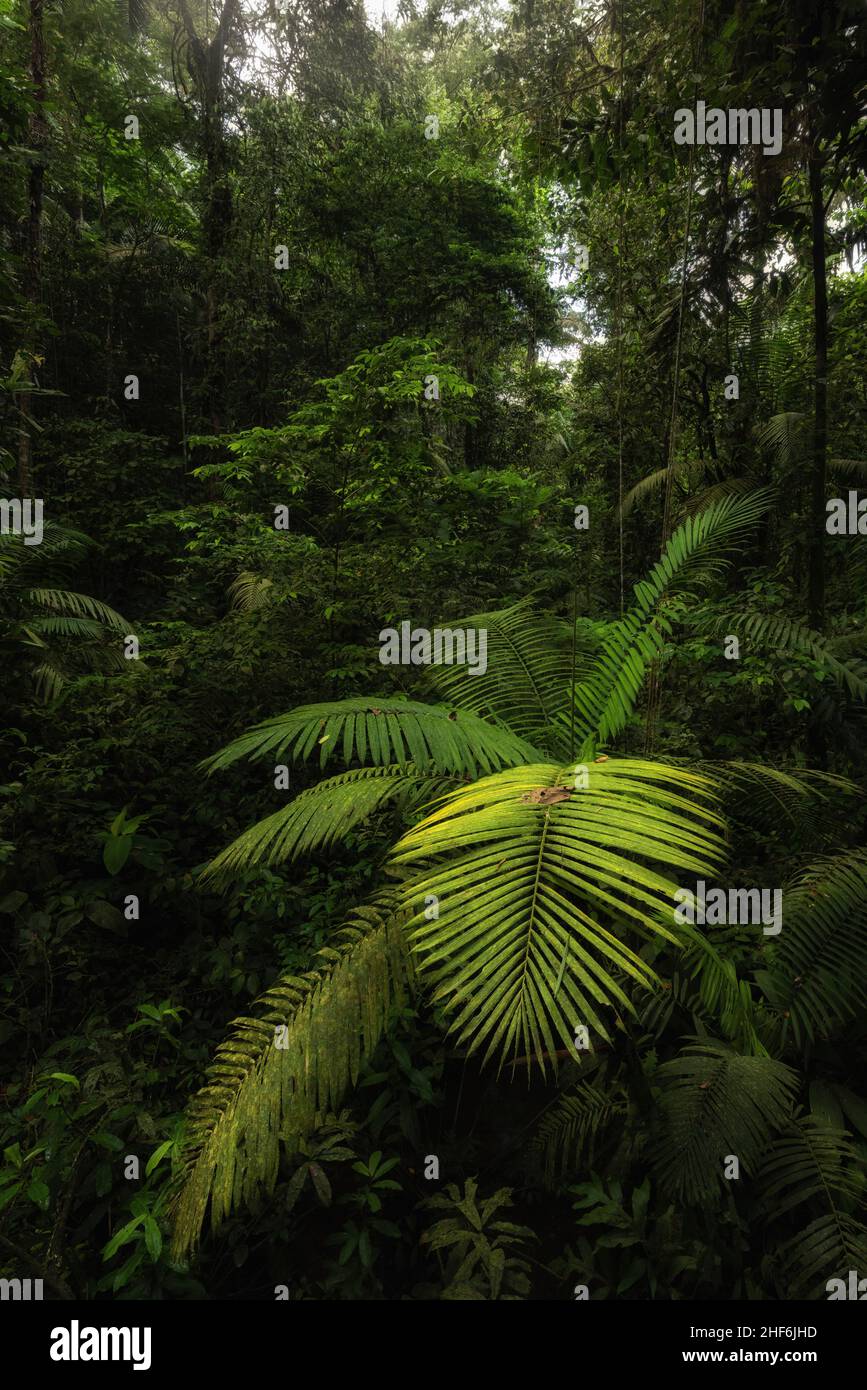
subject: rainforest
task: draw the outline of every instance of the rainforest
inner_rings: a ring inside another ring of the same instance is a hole
[[[688,1305],[687,1323],[725,1329],[719,1307],[855,1300],[867,1283],[867,423],[867,24],[855,0],[0,0],[0,1272],[4,1300],[38,1285],[46,1301],[111,1305],[245,1302],[530,1301]]]

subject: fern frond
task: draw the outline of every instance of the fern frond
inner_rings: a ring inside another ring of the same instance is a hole
[[[284,974],[256,1003],[256,1017],[235,1019],[231,1036],[218,1047],[207,1084],[190,1105],[184,1150],[173,1200],[173,1250],[175,1258],[184,1258],[196,1247],[209,1204],[212,1228],[218,1229],[230,1212],[273,1190],[278,1174],[281,1142],[291,1153],[323,1114],[338,1104],[346,1089],[357,1081],[362,1056],[370,1054],[385,1030],[392,1008],[401,1006],[412,991],[414,978],[405,935],[387,903],[357,909],[335,945],[320,951],[322,966],[299,977]]]
[[[67,681],[68,675],[57,663],[45,655],[38,665],[32,669],[31,674],[37,696],[43,703],[51,703],[60,693]]]
[[[259,610],[274,604],[278,597],[278,591],[274,583],[270,578],[247,571],[239,574],[229,586],[230,607],[237,612],[249,612]]]
[[[767,945],[768,967],[755,975],[756,979],[772,1006],[783,1015],[797,1045],[828,1036],[848,1022],[867,1002],[867,850],[861,849],[811,863],[784,893],[782,914],[783,928],[778,939]]]
[[[784,1245],[781,1254],[790,1297],[825,1295],[825,1281],[831,1277],[847,1278],[848,1270],[867,1268],[867,1227],[853,1212],[863,1208],[863,1178],[860,1161],[848,1132],[822,1123],[811,1116],[800,1116],[770,1145],[759,1174],[761,1199],[769,1223],[806,1205],[808,1210],[823,1209],[804,1229]]]
[[[687,1203],[699,1203],[717,1195],[723,1183],[726,1156],[735,1155],[747,1172],[754,1172],[775,1130],[782,1128],[790,1118],[799,1077],[792,1069],[769,1057],[743,1056],[720,1042],[704,1039],[686,1046],[679,1057],[660,1066],[654,1078],[661,1088],[659,1099],[659,1128],[651,1146],[652,1159],[663,1188]]]

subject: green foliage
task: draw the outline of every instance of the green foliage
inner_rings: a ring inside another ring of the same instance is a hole
[[[204,878],[229,879],[240,871],[260,864],[275,865],[333,845],[346,838],[349,832],[394,801],[426,800],[449,781],[438,773],[426,774],[417,772],[411,763],[406,765],[355,769],[328,779],[301,793],[286,807],[253,826],[218,855],[205,870]]]
[[[535,611],[526,599],[510,608],[454,621],[450,625],[459,629],[484,629],[487,634],[487,671],[472,673],[458,665],[430,667],[430,679],[435,688],[468,712],[492,719],[539,748],[550,748],[556,735],[553,725],[567,698],[573,666],[570,626],[552,615]],[[578,676],[585,675],[597,642],[593,633],[584,629],[579,632],[574,665]],[[562,755],[568,757],[568,747]]]
[[[653,1147],[654,1168],[664,1189],[681,1201],[697,1204],[714,1196],[725,1181],[724,1168],[729,1156],[735,1156],[747,1174],[754,1174],[772,1135],[790,1118],[798,1078],[790,1068],[768,1057],[741,1056],[718,1042],[702,1041],[687,1046],[679,1057],[659,1067],[655,1080],[660,1086],[660,1128]]]
[[[232,1036],[219,1048],[209,1081],[194,1102],[182,1163],[182,1186],[175,1206],[173,1248],[179,1258],[195,1247],[209,1202],[213,1227],[218,1229],[237,1202],[252,1203],[261,1192],[272,1192],[277,1176],[281,1141],[294,1148],[358,1077],[361,1055],[376,1046],[394,1005],[401,1006],[414,976],[402,934],[385,904],[382,909],[357,908],[336,947],[322,948],[320,968],[301,975],[285,974],[261,997],[257,1016],[236,1019]]]
[[[705,10],[698,49],[707,106],[786,109],[780,157],[672,143],[671,116],[696,85],[696,16],[683,5],[581,10],[554,0],[444,12],[407,5],[383,25],[359,2],[282,5],[0,0],[0,470],[3,495],[45,501],[42,543],[0,535],[0,652],[6,712],[0,791],[0,1275],[42,1277],[52,1299],[271,1301],[278,1279],[292,1300],[559,1299],[678,1300],[826,1298],[828,1281],[864,1267],[865,1067],[866,538],[825,532],[827,496],[863,486],[867,314],[863,17],[856,2]],[[783,932],[766,937],[753,921],[692,929],[673,920],[674,888],[696,878],[783,891]],[[404,622],[487,631],[487,666],[384,667],[378,633]],[[741,1182],[722,1175],[727,1153],[743,1163]]]
[[[661,924],[676,884],[651,865],[707,873],[723,852],[710,785],[696,777],[630,759],[591,767],[584,789],[575,790],[567,769],[535,765],[498,774],[447,796],[440,807],[403,836],[391,855],[395,866],[416,871],[401,890],[408,905],[435,895],[442,904],[438,918],[429,922],[419,907],[409,923],[414,945],[454,1031],[470,1051],[484,1048],[484,1059],[529,1053],[545,1073],[545,1058],[571,1042],[576,1018],[607,1039],[606,1011],[633,1008],[620,978],[649,988],[655,974],[626,939],[627,931],[676,942],[675,931]]]
[[[444,1193],[427,1199],[424,1207],[455,1213],[434,1223],[421,1238],[435,1252],[449,1250],[443,1276],[444,1287],[440,1298],[451,1301],[519,1300],[526,1297],[531,1287],[527,1275],[531,1266],[522,1256],[522,1247],[535,1236],[531,1229],[500,1219],[492,1219],[497,1212],[512,1205],[510,1190],[503,1188],[481,1201],[477,1197],[477,1182],[467,1177],[463,1193],[456,1184],[449,1184]]]
[[[867,999],[864,963],[867,946],[867,855],[862,849],[811,863],[800,871],[782,899],[785,930],[771,949],[767,967],[755,976],[768,1000],[784,1017],[784,1035],[790,1032],[797,1047],[835,1035],[862,1010]]]
[[[582,758],[592,756],[597,746],[606,744],[624,728],[635,705],[649,666],[658,659],[673,627],[664,605],[684,592],[684,585],[703,582],[722,567],[724,550],[741,537],[746,529],[755,525],[767,505],[767,496],[757,493],[741,498],[724,498],[694,517],[686,518],[668,541],[661,558],[654,566],[647,579],[635,586],[635,605],[619,622],[612,624],[604,639],[602,656],[575,689],[576,724],[575,733]],[[560,715],[561,725],[573,725],[572,716]]]
[[[324,768],[335,754],[348,763],[355,757],[386,769],[392,763],[421,770],[431,767],[441,775],[475,776],[532,756],[533,748],[506,730],[495,728],[471,713],[400,699],[363,698],[298,708],[289,714],[263,722],[205,762],[208,772],[227,767],[241,758],[307,758],[318,750],[320,768]]]
[[[566,1272],[590,1280],[594,1298],[619,1298],[628,1294],[656,1299],[662,1291],[670,1297],[681,1297],[694,1290],[699,1278],[702,1251],[699,1241],[684,1238],[683,1224],[674,1204],[663,1207],[652,1202],[652,1181],[647,1177],[629,1193],[617,1179],[606,1181],[594,1176],[593,1180],[571,1188],[577,1199],[573,1204],[579,1226],[602,1228],[592,1237],[579,1236],[577,1250],[562,1261]],[[613,1259],[607,1252],[618,1252]]]
[[[867,1223],[863,1220],[864,1169],[847,1132],[817,1123],[812,1117],[801,1117],[772,1143],[761,1170],[761,1186],[767,1221],[772,1222],[795,1210],[801,1222],[815,1211],[820,1212],[789,1241],[785,1242],[779,1254],[789,1297],[814,1297],[825,1293],[826,1280],[863,1266],[867,1249]]]
[[[39,546],[26,545],[24,537],[6,533],[0,537],[0,646],[10,660],[16,647],[25,648],[27,670],[40,698],[48,703],[56,698],[78,665],[78,669],[122,669],[124,665],[122,645],[115,637],[113,647],[107,644],[111,633],[128,633],[129,623],[106,603],[92,597],[46,584],[68,570],[84,553],[90,541],[78,532],[48,521]]]
[[[627,1109],[624,1095],[606,1091],[590,1082],[580,1082],[570,1094],[563,1095],[543,1118],[533,1137],[533,1147],[541,1151],[546,1182],[551,1185],[583,1163],[593,1165],[596,1143],[616,1121],[624,1117]]]

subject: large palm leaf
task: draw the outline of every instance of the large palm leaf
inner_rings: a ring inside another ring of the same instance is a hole
[[[516,762],[528,761],[536,750],[509,730],[493,726],[470,712],[385,696],[356,698],[299,707],[289,713],[260,723],[204,763],[208,772],[223,768],[244,757],[305,759],[318,750],[320,767],[324,767],[339,752],[347,764],[354,758],[378,766],[414,764],[417,769],[434,768],[444,775],[476,776]]]
[[[722,857],[723,845],[709,781],[688,772],[641,761],[607,761],[581,771],[581,789],[575,789],[574,772],[551,764],[512,769],[455,792],[399,841],[391,856],[395,870],[413,872],[403,888],[404,901],[415,909],[409,927],[415,948],[453,1030],[470,1051],[484,1049],[484,1059],[529,1053],[544,1071],[546,1057],[572,1042],[576,1022],[608,1037],[607,1012],[633,1008],[625,988],[629,980],[648,989],[655,974],[630,943],[651,937],[677,942],[672,907],[676,884],[664,871],[707,873]],[[439,916],[430,922],[422,905],[433,894],[439,902]]]
[[[592,674],[585,669],[586,639],[519,608],[481,616],[507,676],[499,683],[444,667],[432,677],[463,709],[379,696],[304,707],[249,731],[205,764],[211,772],[246,756],[307,758],[318,750],[322,768],[339,750],[344,761],[374,764],[303,796],[230,846],[215,868],[233,870],[328,843],[422,777],[484,778],[452,793],[396,844],[390,865],[401,881],[397,900],[411,923],[400,932],[447,1023],[469,1049],[504,1060],[522,1053],[544,1070],[562,1042],[570,1048],[579,1022],[607,1037],[612,1014],[632,1010],[630,990],[653,987],[654,971],[639,952],[642,941],[685,943],[688,933],[674,929],[672,873],[709,874],[723,857],[722,825],[710,780],[679,767],[607,759],[577,768],[542,762],[532,742],[505,726],[508,717],[549,750],[571,741],[577,719],[584,756],[623,726],[638,695],[648,658],[660,649],[655,633],[669,629],[660,607],[670,592],[720,566],[722,551],[762,512],[764,498],[725,499],[678,529],[647,583],[636,587],[636,609],[615,627]],[[182,1251],[194,1243],[212,1193],[215,1219],[275,1180],[279,1130],[291,1137],[304,1131],[317,1107],[335,1099],[350,1082],[361,1030],[355,955],[371,949],[378,960],[396,934],[391,924],[341,950],[329,976],[290,998],[294,1064],[274,1057],[268,1029],[242,1022],[242,1045],[230,1044],[216,1112],[207,1097],[194,1122],[194,1154],[180,1198],[175,1242]],[[316,1081],[321,1064],[308,1050],[323,1017],[342,1039],[324,1091]],[[362,1041],[368,1049],[385,1025],[391,981],[400,981],[402,967],[380,973],[375,1016]],[[581,676],[574,708],[569,696],[576,668]],[[264,1087],[270,1097],[262,1115],[255,1100]],[[253,1131],[239,1152],[244,1121]]]
[[[287,805],[246,830],[210,863],[202,875],[203,879],[227,880],[238,873],[258,865],[272,867],[337,843],[352,830],[394,802],[402,801],[408,808],[443,791],[454,781],[437,773],[423,773],[408,764],[355,769],[327,779],[303,791]]]

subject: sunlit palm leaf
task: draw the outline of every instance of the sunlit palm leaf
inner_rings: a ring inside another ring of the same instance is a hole
[[[302,792],[286,806],[246,830],[213,860],[202,875],[203,879],[227,880],[245,870],[261,864],[273,866],[340,842],[350,831],[399,798],[415,801],[430,798],[446,789],[450,780],[438,774],[422,774],[410,764],[403,767],[366,768],[353,770],[325,780]]]
[[[321,768],[337,754],[347,763],[354,759],[379,766],[415,764],[417,770],[435,768],[443,774],[476,776],[516,762],[526,762],[536,754],[527,743],[505,729],[494,727],[470,712],[382,696],[357,698],[301,707],[256,726],[202,764],[209,772],[226,767],[243,757],[305,759],[318,751]]]
[[[572,1042],[576,1023],[583,1023],[607,1038],[606,1012],[633,1007],[616,975],[648,988],[656,976],[625,938],[656,937],[678,942],[673,915],[675,883],[650,865],[696,873],[708,872],[722,857],[721,825],[712,807],[712,787],[706,779],[651,763],[613,760],[589,768],[586,787],[574,791],[574,773],[553,765],[524,767],[501,773],[454,793],[399,841],[391,857],[396,870],[413,872],[402,893],[413,909],[412,939],[454,1030],[471,1051],[484,1048],[484,1059],[530,1054],[545,1070],[545,1056]],[[439,900],[439,918],[428,922],[422,905],[430,894]],[[543,804],[553,788],[561,788],[561,799]]]

